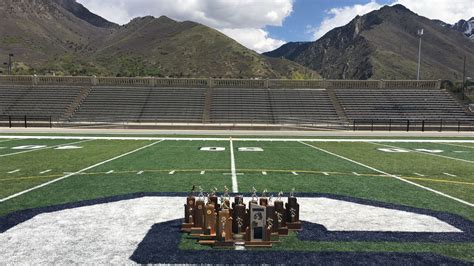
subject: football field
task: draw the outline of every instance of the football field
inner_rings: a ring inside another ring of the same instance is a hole
[[[254,186],[259,192],[266,190],[275,197],[280,190],[287,195],[293,188],[299,197],[342,197],[450,215],[465,221],[468,235],[463,241],[447,239],[437,241],[423,240],[404,241],[347,239],[343,241],[304,241],[293,235],[276,248],[283,250],[360,252],[427,252],[474,263],[473,223],[474,219],[474,139],[346,139],[342,138],[322,139],[210,138],[129,138],[113,137],[3,136],[0,140],[0,219],[27,210],[138,193],[153,193],[185,196],[194,185],[201,186],[207,193],[215,187],[222,191],[225,185],[235,194],[250,195]],[[185,241],[179,247],[186,249],[191,245]]]

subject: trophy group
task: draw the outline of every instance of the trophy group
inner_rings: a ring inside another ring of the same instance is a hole
[[[299,219],[299,205],[293,189],[288,197],[288,201],[285,204],[282,200],[283,192],[279,193],[277,199],[273,201],[273,196],[267,197],[267,193],[265,189],[259,198],[257,195],[257,190],[253,187],[253,194],[248,206],[244,203],[244,197],[240,195],[234,196],[234,202],[230,202],[229,190],[225,186],[223,195],[218,197],[216,188],[209,194],[205,196],[201,187],[199,187],[199,196],[195,196],[195,188],[194,186],[184,206],[185,214],[184,221],[180,231],[188,233],[192,237],[197,239],[199,244],[212,246],[218,248],[228,248],[240,246],[247,247],[272,247],[272,244],[279,241],[280,236],[287,236],[290,230],[296,231],[301,230],[301,223]]]

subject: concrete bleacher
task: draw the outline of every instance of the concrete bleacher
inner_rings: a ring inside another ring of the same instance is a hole
[[[11,116],[28,116],[47,117],[51,116],[57,119],[63,118],[67,110],[73,101],[77,98],[81,90],[76,88],[56,87],[34,88],[28,87],[0,87],[0,115]]]
[[[72,116],[71,121],[112,122],[122,121],[125,122],[166,122],[170,123],[177,122],[189,123],[198,122],[202,122],[202,117],[204,102],[204,89],[180,88],[149,88],[145,87],[131,88],[93,88],[86,99],[82,103],[80,107]]]
[[[321,121],[337,121],[339,119],[326,90],[320,89],[248,89],[218,88],[213,91],[213,99],[211,109],[211,121],[217,123],[259,123],[263,124],[312,123],[317,123]]]
[[[396,120],[454,120],[465,120],[472,119],[458,102],[450,96],[448,92],[443,90],[427,89],[337,89],[335,93],[349,120],[387,120],[391,119]]]

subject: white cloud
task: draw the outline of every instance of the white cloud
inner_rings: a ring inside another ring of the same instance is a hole
[[[164,15],[180,21],[187,20],[198,22],[217,29],[230,36],[249,48],[261,52],[272,50],[278,47],[283,41],[270,38],[267,32],[262,29],[266,26],[281,26],[285,18],[291,14],[294,0],[176,0],[77,0],[93,12],[98,14],[111,21],[121,24],[125,24],[135,17],[151,15],[157,17]]]
[[[474,16],[474,1],[470,0],[419,0],[415,1],[411,0],[397,0],[396,3],[401,4],[405,6],[409,9],[418,14],[426,17],[432,19],[438,19],[448,23],[453,24],[457,22],[462,19],[469,19]]]
[[[274,39],[268,36],[268,32],[261,29],[249,28],[242,28],[240,29],[222,29],[221,32],[234,39],[239,41],[242,45],[247,47],[260,53],[274,50],[279,47],[286,43],[281,40]]]
[[[453,24],[462,19],[468,19],[472,17],[474,13],[474,1],[470,0],[396,0],[389,5],[401,4],[419,15],[432,19],[439,19],[445,22]],[[314,27],[310,27],[307,31],[313,34],[313,38],[317,40],[329,31],[333,29],[347,24],[358,15],[363,15],[382,7],[383,5],[378,3],[376,0],[372,0],[364,4],[359,4],[337,8],[333,8],[326,11],[327,15],[320,24],[319,26]]]
[[[372,0],[366,4],[361,5],[359,4],[351,6],[347,6],[340,8],[333,8],[326,11],[327,15],[323,20],[320,25],[314,28],[310,29],[314,36],[315,41],[320,38],[325,34],[331,30],[337,27],[343,26],[345,25],[355,18],[355,16],[360,15],[360,16],[368,13],[374,10],[381,8],[383,6]]]

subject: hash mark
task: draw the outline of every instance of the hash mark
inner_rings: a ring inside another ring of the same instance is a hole
[[[425,175],[421,174],[415,172],[414,174],[421,177],[425,177]]]
[[[144,171],[141,171],[137,172],[137,175],[141,175],[145,172]]]
[[[458,176],[453,174],[447,173],[443,173],[444,175],[452,177],[456,177]]]
[[[18,169],[14,170],[7,173],[10,174],[16,173],[20,171],[20,169]]]
[[[174,170],[172,171],[171,172],[170,170],[169,175],[172,175],[176,173],[176,171]]]
[[[47,170],[40,172],[40,174],[44,174],[52,171],[50,168],[49,170]]]
[[[329,176],[329,173],[325,172],[322,173],[326,176]]]
[[[267,172],[266,171],[262,171],[262,175],[267,175]]]
[[[298,173],[294,172],[292,172],[293,175],[298,176]]]
[[[360,174],[356,172],[352,172],[353,174],[357,176],[362,176]]]
[[[203,175],[205,174],[205,171],[201,171],[200,174]]]
[[[108,175],[113,173],[114,171],[115,170],[111,170],[106,173]]]

